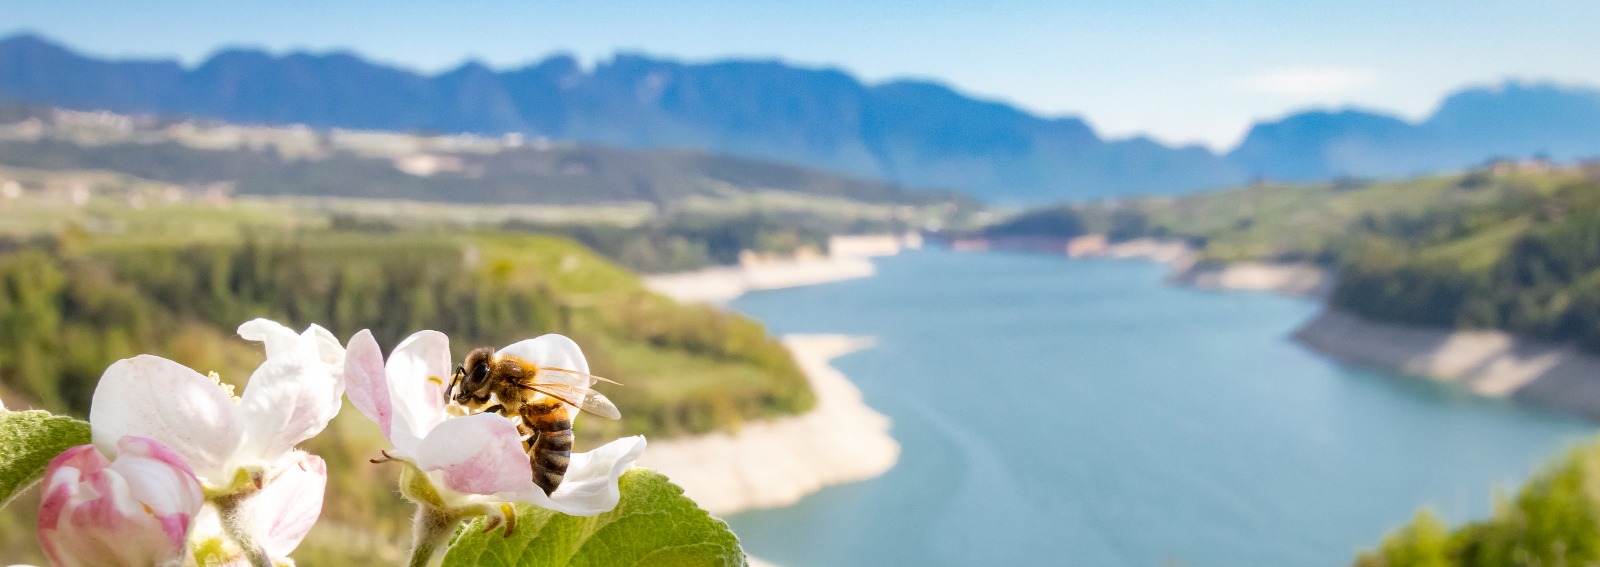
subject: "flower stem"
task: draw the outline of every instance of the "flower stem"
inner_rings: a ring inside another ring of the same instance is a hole
[[[446,510],[419,502],[413,524],[413,548],[408,567],[426,567],[441,562],[449,540],[466,516],[459,512]]]
[[[274,567],[273,562],[259,542],[255,541],[243,517],[241,504],[249,495],[235,494],[213,499],[218,510],[220,522],[225,534],[240,547],[252,567]]]

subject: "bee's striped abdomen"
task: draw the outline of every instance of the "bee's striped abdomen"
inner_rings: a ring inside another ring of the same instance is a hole
[[[572,423],[564,403],[552,398],[545,398],[523,405],[521,409],[521,415],[524,421],[532,430],[532,436],[523,442],[533,470],[533,482],[545,491],[547,495],[555,491],[562,481],[570,461],[570,454],[573,443]]]

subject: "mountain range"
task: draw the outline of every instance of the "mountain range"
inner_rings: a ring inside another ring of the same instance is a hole
[[[1463,89],[1447,97],[1429,117],[1415,124],[1387,114],[1357,110],[1301,112],[1273,122],[1254,125],[1243,142],[1227,156],[1231,162],[1252,175],[1291,180],[1325,179],[1335,177],[1397,177],[1464,168],[1490,160],[1541,157],[1562,162],[1600,157],[1600,90],[1544,83],[1532,84],[1512,81],[1495,86]]]
[[[0,39],[0,98],[72,108],[204,117],[244,123],[303,124],[316,128],[523,134],[588,144],[634,148],[686,148],[787,162],[910,186],[960,190],[989,202],[1032,203],[1135,193],[1179,193],[1266,177],[1289,180],[1403,175],[1473,166],[1491,157],[1524,157],[1540,154],[1561,160],[1600,154],[1600,92],[1556,85],[1511,83],[1460,91],[1447,98],[1433,116],[1418,124],[1380,113],[1356,110],[1303,112],[1254,126],[1239,147],[1222,155],[1200,146],[1170,147],[1147,138],[1104,139],[1079,117],[1041,117],[1006,104],[972,98],[934,82],[900,81],[869,85],[839,70],[799,68],[775,61],[725,61],[694,65],[623,53],[586,70],[571,56],[555,56],[521,68],[499,71],[471,62],[433,76],[371,62],[349,53],[275,55],[253,50],[222,50],[192,69],[171,60],[109,60],[85,56],[32,34]]]

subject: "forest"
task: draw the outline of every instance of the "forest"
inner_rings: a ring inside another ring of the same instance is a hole
[[[1572,449],[1551,462],[1524,484],[1514,496],[1498,495],[1491,518],[1469,522],[1452,529],[1439,516],[1428,510],[1419,511],[1413,521],[1385,536],[1377,547],[1359,553],[1353,567],[1502,567],[1591,565],[1600,560],[1600,503],[1595,490],[1600,484],[1600,446],[1591,445]]]

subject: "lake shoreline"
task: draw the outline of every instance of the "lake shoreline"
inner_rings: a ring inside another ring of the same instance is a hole
[[[1185,253],[1137,254],[1130,251],[1159,249],[1137,241],[1108,245],[1105,252],[1086,257],[1137,258],[1169,265],[1168,283],[1216,291],[1255,291],[1322,300],[1324,310],[1290,336],[1304,347],[1344,364],[1390,374],[1416,376],[1456,385],[1480,396],[1499,398],[1600,422],[1600,356],[1582,352],[1572,345],[1547,342],[1497,330],[1472,330],[1420,327],[1374,321],[1327,306],[1326,300],[1337,280],[1324,268],[1302,263],[1243,262],[1221,266],[1200,266],[1195,253],[1185,247]]]
[[[703,508],[716,515],[791,505],[824,487],[874,478],[895,466],[901,447],[888,433],[890,420],[863,403],[858,388],[829,363],[834,358],[872,346],[872,338],[837,335],[789,335],[781,340],[806,377],[816,397],[816,405],[805,413],[743,424],[736,433],[717,432],[652,442],[637,464],[666,474]],[[681,303],[704,303],[723,306],[749,291],[797,287],[869,277],[877,273],[870,257],[900,252],[902,242],[896,238],[892,251],[873,247],[853,253],[780,259],[752,259],[735,266],[716,266],[689,272],[642,276],[644,287]],[[860,247],[862,242],[830,242],[835,248]]]
[[[1377,322],[1327,307],[1317,317],[1293,333],[1294,340],[1343,364],[1394,374],[1418,376],[1456,385],[1481,396],[1510,399],[1527,405],[1600,421],[1600,357],[1579,351],[1576,347],[1517,336],[1501,330],[1466,330],[1417,327]]]
[[[874,478],[891,469],[899,459],[900,445],[889,435],[890,419],[862,403],[860,390],[829,363],[834,358],[872,346],[872,338],[840,335],[787,335],[783,340],[810,382],[817,399],[814,409],[802,414],[746,423],[734,434],[722,432],[652,442],[636,465],[660,471],[685,490],[685,494],[714,515],[726,515],[748,510],[788,506],[824,487]]]
[[[1128,259],[1168,265],[1167,283],[1205,290],[1231,292],[1261,292],[1322,300],[1325,309],[1290,335],[1297,343],[1340,363],[1390,374],[1417,376],[1459,386],[1479,396],[1502,398],[1600,422],[1600,356],[1579,351],[1572,345],[1551,343],[1496,330],[1471,330],[1418,327],[1373,321],[1329,307],[1325,302],[1337,280],[1327,269],[1305,263],[1242,262],[1220,266],[1201,263],[1196,252],[1180,241],[1140,239],[1108,244],[1101,235],[1096,242],[1064,241],[1043,251],[1066,254],[1076,259]],[[1002,242],[968,247],[969,251],[1008,247]],[[1042,250],[1037,241],[1017,249]]]
[[[870,277],[876,273],[876,268],[868,257],[854,256],[838,256],[807,259],[780,260],[747,265],[717,266],[689,272],[641,276],[645,288],[683,303],[706,303],[722,305],[749,291],[788,288]]]
[[[1242,262],[1218,266],[1202,261],[1197,252],[1183,241],[1146,238],[1111,243],[1104,235],[1093,234],[1072,238],[1027,238],[963,239],[950,242],[954,251],[977,252],[996,250],[1011,250],[1063,255],[1075,259],[1127,260],[1165,264],[1169,267],[1168,283],[1215,291],[1260,291],[1302,297],[1322,298],[1330,292],[1335,279],[1325,269],[1307,263]]]

